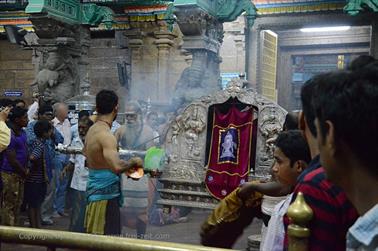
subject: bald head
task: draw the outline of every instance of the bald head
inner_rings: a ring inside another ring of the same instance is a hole
[[[64,103],[56,103],[55,105],[54,103],[54,108],[55,114],[57,119],[62,122],[67,118],[68,112],[68,106]]]

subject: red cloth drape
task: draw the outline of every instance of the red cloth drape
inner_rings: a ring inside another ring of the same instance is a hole
[[[209,192],[218,199],[222,199],[230,193],[241,184],[247,181],[250,167],[251,147],[253,120],[253,109],[248,109],[242,113],[234,106],[225,114],[223,114],[215,108],[214,111],[210,150],[205,183]]]

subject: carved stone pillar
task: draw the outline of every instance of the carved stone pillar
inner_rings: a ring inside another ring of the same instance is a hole
[[[258,47],[259,47],[259,44],[261,29],[254,26],[252,27],[249,27],[247,33],[247,40],[248,40],[246,52],[246,57],[247,63],[246,61],[247,67],[246,65],[247,71],[247,78],[253,88],[257,89],[260,93],[261,87],[258,82],[260,72],[259,69],[259,65],[258,63],[260,59],[260,55]]]
[[[177,37],[176,35],[171,32],[167,31],[158,31],[153,33],[156,39],[154,43],[155,43],[158,49],[158,56],[157,75],[158,83],[157,81],[158,92],[157,101],[168,101],[171,96],[169,90],[169,67],[170,49],[174,43],[173,39]]]
[[[236,48],[236,64],[237,62],[236,69],[237,69],[239,73],[241,73],[245,72],[245,36],[243,35],[235,35],[234,40]]]
[[[182,8],[177,5],[177,22],[184,36],[183,38],[184,42],[182,48],[192,54],[192,59],[191,66],[185,69],[177,83],[173,101],[175,107],[177,108],[186,104],[199,97],[213,92],[220,89],[220,77],[219,62],[220,64],[219,51],[223,36],[223,27],[222,23],[205,11],[200,8],[186,6]]]
[[[143,57],[143,53],[142,49],[144,44],[143,41],[143,33],[138,29],[131,29],[133,30],[128,30],[124,32],[124,36],[126,36],[128,46],[130,54],[131,73],[130,90],[130,99],[137,99],[143,95],[143,91],[138,88],[138,84],[142,81],[139,74],[140,68],[139,70]]]
[[[31,17],[38,38],[38,45],[34,45],[33,62],[37,70],[37,76],[32,86],[34,91],[38,91],[41,95],[45,96],[45,100],[52,103],[64,101],[74,96],[79,94],[79,86],[81,81],[83,81],[87,73],[88,62],[87,57],[88,51],[90,44],[90,36],[88,27],[77,25],[70,25],[45,17]]]
[[[89,27],[85,26],[80,26],[78,29],[78,39],[80,46],[80,57],[78,63],[79,68],[79,72],[80,84],[75,91],[77,94],[81,94],[82,90],[81,86],[86,83],[88,82],[89,62],[88,54],[91,43],[90,32]]]

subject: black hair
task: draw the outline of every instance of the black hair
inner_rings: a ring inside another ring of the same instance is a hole
[[[371,56],[367,55],[361,55],[353,60],[349,65],[347,69],[351,71],[355,71],[360,69],[375,61],[375,58]]]
[[[88,128],[92,126],[94,123],[89,117],[88,118],[84,118],[84,119],[79,121],[78,123],[85,123],[88,127]]]
[[[13,106],[13,101],[10,99],[6,98],[2,98],[1,100],[0,98],[0,107],[4,107]]]
[[[314,96],[316,95],[316,92],[317,86],[325,80],[326,73],[322,73],[317,75],[305,82],[301,89],[301,95],[302,111],[304,115],[307,124],[311,133],[315,138],[317,135],[315,124],[315,113],[314,109],[312,105]]]
[[[319,122],[321,132],[324,139],[328,131],[328,127],[326,121],[331,121],[334,126],[336,144],[342,143],[348,146],[355,155],[357,159],[367,167],[369,167],[368,171],[372,174],[378,177],[378,170],[376,160],[376,156],[378,156],[378,146],[377,142],[378,136],[378,64],[371,64],[356,71],[350,72],[333,72],[328,75],[328,81],[324,84],[320,85],[317,91],[318,95],[313,101],[314,108],[316,111],[316,116]]]
[[[11,122],[15,122],[16,119],[26,115],[27,113],[27,109],[26,109],[19,107],[15,107],[13,108],[12,108],[11,112],[10,112],[8,117]]]
[[[39,122],[38,120],[34,126],[34,132],[36,136],[36,137],[41,138],[43,137],[43,133],[46,133],[53,128],[50,122],[46,120],[40,120]]]
[[[114,91],[110,90],[101,90],[96,96],[96,107],[98,114],[102,114],[105,115],[111,113],[117,105],[118,103],[118,97],[116,93]]]
[[[22,102],[25,106],[26,104],[26,102],[22,99],[15,99],[14,101],[13,99],[13,104],[16,105],[16,104]]]
[[[80,112],[79,110],[78,117],[80,119],[83,117],[89,117],[90,115],[88,110],[81,110]]]
[[[299,128],[298,125],[298,112],[291,112],[286,115],[285,120],[283,125],[283,129],[284,131],[291,130],[297,130]]]
[[[40,107],[39,106],[38,113],[40,115],[42,115],[46,113],[47,112],[52,112],[53,114],[53,107],[50,105],[44,105]]]
[[[276,140],[275,145],[277,147],[284,153],[286,157],[290,159],[290,163],[291,167],[296,161],[302,160],[306,163],[309,163],[311,159],[310,151],[307,143],[305,139],[300,130],[287,130],[289,131],[284,131],[279,134]]]

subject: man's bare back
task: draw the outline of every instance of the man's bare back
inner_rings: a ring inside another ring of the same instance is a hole
[[[142,167],[143,163],[141,159],[137,157],[132,158],[128,161],[121,160],[118,153],[117,148],[117,142],[115,136],[111,133],[110,128],[107,122],[101,120],[97,120],[97,121],[88,131],[85,142],[84,150],[84,154],[87,159],[87,164],[88,168],[93,169],[109,169],[118,174],[124,172],[130,173],[134,172],[137,167]]]
[[[116,139],[112,134],[110,130],[108,125],[100,122],[95,123],[89,130],[86,136],[85,145],[85,154],[87,159],[88,167],[94,169],[112,169],[111,167],[104,157],[103,152],[103,143],[106,143],[106,145],[114,145],[114,151],[117,151]]]

